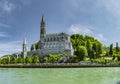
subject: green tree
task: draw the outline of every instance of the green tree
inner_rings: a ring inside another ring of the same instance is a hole
[[[96,57],[100,57],[103,52],[103,48],[102,44],[98,43],[97,48],[97,54],[98,56]]]
[[[109,55],[113,56],[113,44],[110,44],[110,46]]]
[[[68,62],[73,63],[78,63],[79,61],[78,57],[74,55],[70,57],[70,61]]]
[[[1,60],[1,64],[6,64],[6,62],[5,58],[2,58]]]
[[[77,49],[76,54],[78,57],[80,61],[84,60],[87,55],[88,57],[88,54],[86,48],[83,46],[79,46]]]
[[[25,59],[25,63],[31,63],[32,61],[31,57],[30,56],[26,56]]]
[[[6,65],[7,64],[11,63],[10,62],[10,60],[8,56],[7,58],[5,58]]]
[[[10,59],[10,63],[13,64],[17,63],[16,62],[16,57],[12,56]]]
[[[48,63],[48,57],[44,57],[43,61],[44,63]]]
[[[33,63],[39,63],[39,56],[35,55],[34,57],[33,55],[32,62]]]
[[[23,63],[24,61],[22,57],[20,55],[18,59],[17,58],[17,63]]]
[[[119,49],[118,42],[116,42],[116,55],[119,51]]]
[[[1,64],[9,64],[9,58],[8,57],[6,58],[2,58],[1,60]]]
[[[79,34],[73,34],[72,36],[71,34],[71,39],[70,39],[72,43],[72,45],[74,49],[75,55],[78,55],[75,53],[78,53],[79,46],[83,46],[86,47],[88,53],[88,57],[91,59],[97,58],[101,56],[103,54],[101,54],[103,50],[103,46],[102,43],[101,43],[97,40],[93,38],[95,37],[87,36],[88,35],[84,36]]]
[[[93,58],[92,55],[93,57],[92,50],[92,49],[90,41],[88,40],[86,43],[86,47],[88,54],[88,56],[91,60]]]
[[[95,53],[97,51],[97,47],[96,43],[93,43],[92,48],[92,49]]]

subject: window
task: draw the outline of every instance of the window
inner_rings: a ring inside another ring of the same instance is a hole
[[[52,42],[52,38],[51,36],[51,40]]]
[[[56,40],[55,36],[54,38],[54,42]]]
[[[59,37],[57,37],[57,41],[59,41]]]

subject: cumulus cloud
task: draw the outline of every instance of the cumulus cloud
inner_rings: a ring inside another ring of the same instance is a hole
[[[12,11],[16,8],[14,4],[13,3],[5,2],[3,6],[3,10],[7,12],[11,12]]]
[[[80,33],[86,35],[87,34],[88,35],[92,35],[93,33],[90,28],[89,26],[84,26],[80,24],[73,24],[75,25],[71,25],[69,29],[69,33],[76,34],[76,33]]]
[[[7,0],[1,0],[0,3],[0,8],[3,13],[11,13],[14,9],[15,11],[16,7],[14,3],[10,2]]]
[[[103,33],[96,33],[91,29],[93,29],[92,26],[87,26],[79,24],[74,24],[70,26],[69,30],[68,30],[70,34],[78,34],[89,35],[94,37],[100,41],[106,41],[106,38],[101,34]]]
[[[2,56],[8,54],[12,54],[16,52],[20,52],[22,48],[21,46],[22,42],[20,41],[10,41],[12,42],[7,42],[1,43],[0,41],[0,56]]]

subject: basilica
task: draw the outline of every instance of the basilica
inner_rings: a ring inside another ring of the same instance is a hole
[[[38,45],[36,46],[35,42],[32,46],[31,50],[29,52],[27,47],[27,43],[26,39],[24,39],[23,44],[23,48],[22,55],[24,59],[27,55],[28,55],[32,57],[32,56],[37,54],[38,56],[43,57],[48,54],[57,54],[65,52],[66,53],[70,55],[73,55],[74,50],[73,49],[72,44],[70,40],[70,35],[66,33],[61,32],[63,33],[50,34],[46,34],[46,25],[45,20],[43,15],[42,18],[40,26],[40,38],[38,42]]]

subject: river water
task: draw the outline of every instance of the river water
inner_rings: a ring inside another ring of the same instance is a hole
[[[0,84],[120,84],[120,68],[116,68],[112,67],[114,68],[0,68]]]

